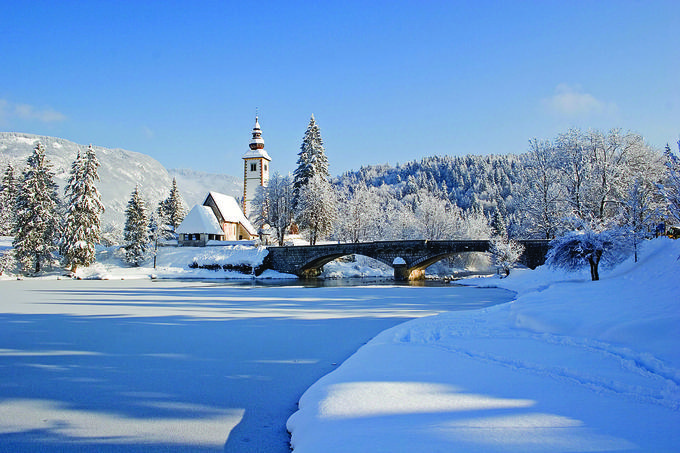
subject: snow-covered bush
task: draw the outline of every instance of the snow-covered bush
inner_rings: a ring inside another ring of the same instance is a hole
[[[579,230],[570,232],[552,241],[551,246],[546,258],[546,263],[552,267],[573,271],[577,270],[589,265],[592,281],[599,280],[599,264],[613,265],[623,260],[628,254],[628,246],[623,233],[619,230],[608,230],[598,231],[588,227]]]
[[[506,277],[508,276],[513,265],[517,262],[524,251],[525,247],[521,244],[509,239],[507,235],[500,235],[491,238],[489,251],[493,257],[494,263],[498,268],[504,272]]]

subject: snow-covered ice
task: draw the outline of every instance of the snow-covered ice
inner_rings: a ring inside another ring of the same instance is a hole
[[[107,280],[58,280],[53,276],[0,281],[0,451],[5,452],[228,452],[289,452],[289,437],[284,426],[304,391],[381,331],[415,317],[511,300],[512,293],[501,290],[434,288],[389,287],[305,288],[299,285],[258,287],[245,280],[240,287],[197,281]],[[110,275],[121,275],[108,263]],[[137,268],[139,278],[150,270]],[[486,295],[475,303],[478,294]]]
[[[646,243],[639,263],[627,262],[604,274],[601,281],[591,282],[588,275],[567,274],[543,268],[533,271],[516,272],[508,279],[476,280],[475,284],[503,286],[518,291],[517,301],[480,310],[448,313],[414,320],[381,333],[333,372],[315,383],[301,398],[299,411],[287,421],[295,453],[320,452],[566,452],[617,451],[670,452],[680,450],[680,266],[680,242],[663,238]]]

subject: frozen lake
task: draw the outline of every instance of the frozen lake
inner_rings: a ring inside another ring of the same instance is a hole
[[[407,320],[447,311],[479,308],[512,300],[513,293],[503,290],[449,286],[443,287],[366,286],[307,288],[300,286],[230,286],[200,282],[28,280],[0,282],[0,445],[3,452],[109,452],[113,451],[154,452],[224,451],[229,452],[289,452],[286,420],[296,409],[297,400],[310,385],[332,370],[377,333]]]

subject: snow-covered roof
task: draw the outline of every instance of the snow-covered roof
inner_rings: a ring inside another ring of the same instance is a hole
[[[255,236],[257,235],[257,231],[245,216],[243,212],[234,197],[216,192],[210,191],[204,202],[204,206],[209,197],[212,197],[223,219],[228,222],[235,223],[240,223],[251,235]]]
[[[177,233],[199,233],[224,235],[224,231],[222,230],[214,213],[209,206],[195,205],[190,211],[176,230]]]
[[[256,149],[254,150],[248,150],[242,157],[243,159],[254,158],[263,158],[271,162],[271,158],[268,154],[266,150],[262,149]]]

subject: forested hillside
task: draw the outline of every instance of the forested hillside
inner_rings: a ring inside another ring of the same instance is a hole
[[[592,221],[609,226],[637,223],[637,228],[649,228],[664,219],[667,206],[658,188],[668,177],[662,152],[649,146],[640,135],[614,130],[607,132],[577,130],[573,129],[550,140],[531,139],[527,152],[521,155],[453,156],[433,156],[393,167],[388,165],[368,166],[341,175],[336,181],[340,202],[334,233],[339,239],[365,240],[374,239],[396,239],[414,237],[437,239],[461,237],[482,238],[503,230],[515,237],[551,238],[569,229],[574,220]]]

